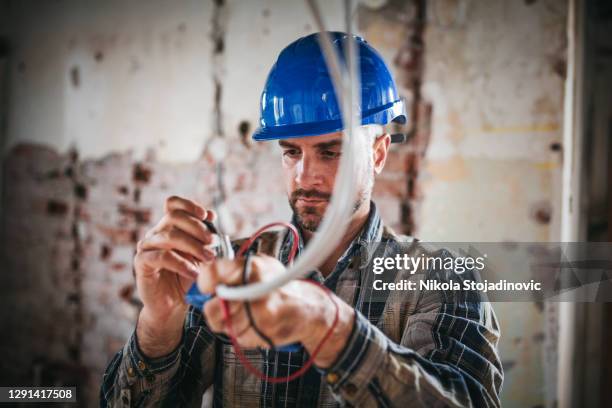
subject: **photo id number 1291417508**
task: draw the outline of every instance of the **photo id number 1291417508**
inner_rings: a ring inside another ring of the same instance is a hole
[[[14,403],[19,402],[76,402],[76,387],[0,387],[0,403],[10,402]]]

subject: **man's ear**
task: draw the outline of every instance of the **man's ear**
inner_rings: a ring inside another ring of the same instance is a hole
[[[373,156],[374,170],[376,174],[380,174],[384,167],[388,155],[388,151],[390,144],[391,139],[389,134],[385,133],[384,135],[378,136],[374,142],[373,149]]]

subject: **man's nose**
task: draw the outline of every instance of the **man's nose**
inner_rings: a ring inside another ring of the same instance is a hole
[[[321,167],[315,158],[311,157],[307,155],[303,155],[296,167],[296,174],[295,179],[296,183],[303,188],[307,188],[310,186],[314,186],[322,184],[323,179],[323,175]]]

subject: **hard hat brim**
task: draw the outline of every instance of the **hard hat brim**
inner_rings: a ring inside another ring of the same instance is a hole
[[[312,123],[307,123],[277,126],[258,127],[252,136],[255,141],[264,141],[293,138],[316,136],[340,131],[344,128],[341,120],[320,121]],[[362,125],[375,124],[385,125],[391,122],[403,124],[407,122],[404,102],[400,99],[379,109],[363,112],[361,123]]]

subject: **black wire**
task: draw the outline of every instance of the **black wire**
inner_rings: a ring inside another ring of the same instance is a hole
[[[246,311],[250,324],[253,328],[256,333],[266,342],[270,349],[274,349],[274,344],[271,339],[267,336],[259,329],[255,323],[252,313],[249,300],[244,302]],[[242,272],[242,282],[244,285],[248,284],[248,280],[250,275],[251,270],[251,266],[250,259],[252,252],[250,247],[245,254],[245,263]]]

